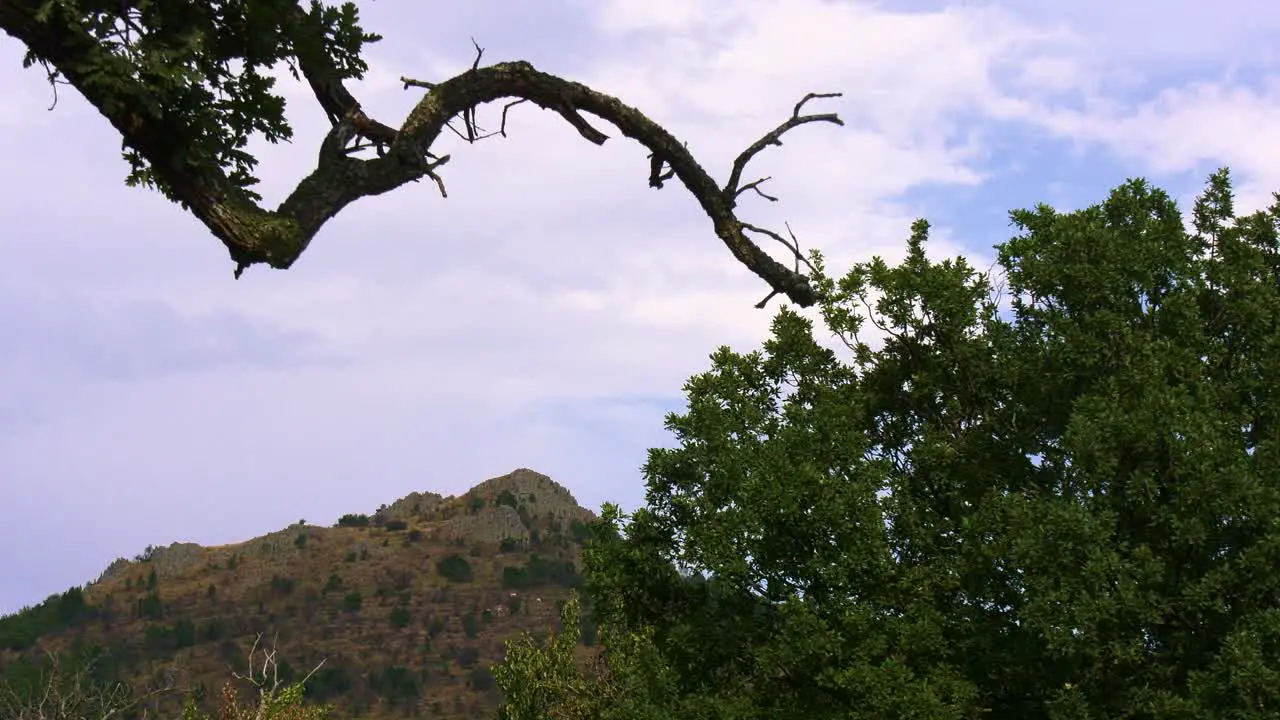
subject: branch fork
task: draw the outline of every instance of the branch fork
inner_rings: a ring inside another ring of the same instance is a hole
[[[223,242],[236,266],[235,277],[255,263],[282,269],[292,266],[327,220],[358,199],[382,194],[429,176],[445,198],[448,194],[438,171],[450,158],[433,156],[430,148],[446,127],[470,143],[505,133],[509,109],[526,102],[557,113],[587,141],[601,146],[609,137],[592,125],[587,116],[602,119],[649,150],[649,185],[657,190],[676,179],[688,189],[711,220],[714,231],[738,261],[768,284],[772,292],[757,307],[779,294],[806,308],[818,299],[808,277],[798,271],[804,259],[795,240],[741,221],[734,213],[740,195],[750,190],[772,203],[778,200],[760,189],[769,177],[741,183],[747,163],[793,128],[812,123],[844,124],[835,113],[800,115],[810,100],[840,97],[838,93],[809,93],[795,105],[791,117],[746,148],[734,161],[727,184],[719,186],[681,142],[647,116],[617,98],[538,70],[526,62],[506,62],[480,67],[483,49],[474,43],[477,55],[470,69],[448,80],[433,82],[403,78],[403,86],[427,91],[397,129],[370,118],[339,79],[337,70],[322,52],[297,58],[298,67],[333,126],[319,146],[316,167],[274,211],[263,208],[219,170],[194,173],[161,141],[165,136],[161,121],[116,102],[121,93],[141,97],[146,89],[128,77],[119,81],[138,85],[123,89],[94,81],[83,69],[100,66],[107,52],[84,28],[68,20],[37,20],[41,0],[0,0],[0,27],[45,58],[113,123],[126,143],[148,161],[154,174],[167,182],[177,198]],[[485,134],[475,123],[479,105],[507,98],[499,131]],[[795,257],[794,270],[777,261],[747,236],[747,232],[765,235],[783,245]],[[355,157],[359,150],[376,147],[377,157]],[[308,12],[296,6],[297,23],[307,24]],[[451,124],[461,116],[462,132]]]

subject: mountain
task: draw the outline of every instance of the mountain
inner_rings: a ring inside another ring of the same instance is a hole
[[[324,664],[307,682],[307,697],[335,705],[335,717],[382,718],[398,717],[471,718],[489,715],[500,700],[488,667],[502,659],[505,640],[523,631],[544,632],[556,628],[560,604],[580,581],[579,550],[593,515],[551,478],[525,468],[482,482],[459,497],[417,491],[368,515],[345,514],[333,528],[300,523],[239,544],[207,547],[185,542],[148,550],[133,560],[116,560],[96,581],[0,620],[0,676],[15,671],[47,651],[96,646],[107,649],[111,672],[138,688],[163,681],[202,688],[204,706],[211,711],[233,668],[243,674],[255,637],[275,646],[283,679],[299,679],[323,660]],[[162,716],[174,717],[182,699],[175,693],[159,701]]]

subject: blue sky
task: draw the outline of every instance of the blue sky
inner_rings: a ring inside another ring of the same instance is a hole
[[[198,222],[156,194],[124,187],[118,137],[96,111],[64,86],[56,110],[40,73],[20,67],[21,46],[0,37],[0,185],[0,597],[3,613],[96,577],[110,561],[152,544],[237,542],[304,519],[324,524],[422,489],[452,494],[520,466],[545,471],[592,508],[609,499],[633,508],[644,499],[638,470],[648,447],[668,443],[661,417],[680,403],[680,387],[721,343],[748,350],[761,341],[772,313],[752,309],[765,288],[729,256],[683,189],[650,190],[644,150],[617,137],[599,148],[585,143],[555,115],[523,106],[512,111],[510,138],[468,147],[446,141],[448,200],[421,184],[357,203],[328,225],[291,271],[252,269],[236,282],[223,248]],[[387,36],[367,55],[373,72],[354,90],[375,117],[394,125],[421,95],[400,89],[398,76],[442,79],[469,66],[474,35],[490,60],[521,59],[621,97],[668,127],[721,180],[737,152],[783,119],[804,92],[843,91],[822,107],[841,112],[847,127],[814,125],[795,132],[752,165],[783,202],[743,202],[743,219],[777,227],[788,220],[805,245],[822,247],[836,269],[876,253],[896,259],[915,216],[934,222],[936,255],[963,253],[985,268],[994,243],[1008,237],[1007,210],[1045,201],[1066,209],[1092,203],[1129,176],[1144,176],[1188,200],[1219,164],[1233,168],[1243,209],[1260,206],[1280,184],[1280,58],[1270,42],[1280,30],[1280,7],[1270,0],[1166,1],[1159,6],[1080,0],[981,2],[824,2],[817,0],[551,0],[539,3],[361,2],[368,28]],[[265,195],[276,202],[309,167],[327,124],[303,87],[285,85],[296,142],[262,151]]]

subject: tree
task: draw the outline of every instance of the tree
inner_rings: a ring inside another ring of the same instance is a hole
[[[437,572],[443,577],[453,582],[460,583],[471,582],[473,575],[473,571],[468,561],[460,555],[454,553],[443,558],[436,563]]]
[[[88,648],[81,651],[66,653],[46,652],[42,662],[34,663],[21,658],[11,664],[0,678],[0,716],[9,720],[105,720],[122,716],[143,707],[149,700],[174,691],[172,684],[163,684],[140,693],[117,679],[107,653],[99,648]]]
[[[234,679],[250,685],[256,691],[257,701],[244,704],[234,683],[229,681],[223,686],[219,699],[216,718],[200,711],[194,696],[188,696],[182,711],[182,720],[326,720],[331,710],[329,706],[304,703],[305,686],[325,664],[323,660],[299,682],[291,682],[292,670],[284,661],[277,659],[277,650],[273,643],[271,651],[259,647],[262,637],[258,634],[249,652],[247,674],[232,673]],[[255,670],[255,660],[260,651],[262,657]]]
[[[649,186],[659,188],[674,177],[692,193],[735,258],[771,286],[770,296],[783,294],[802,306],[812,305],[816,298],[808,278],[773,259],[746,235],[749,231],[779,241],[801,261],[800,249],[777,233],[740,221],[734,213],[738,197],[750,189],[773,201],[759,189],[763,180],[742,182],[748,160],[796,126],[814,122],[843,123],[835,114],[800,115],[805,102],[835,94],[806,94],[787,120],[746,149],[736,160],[725,186],[718,185],[680,141],[640,111],[589,87],[538,71],[526,61],[480,67],[481,47],[470,70],[438,83],[403,78],[404,86],[428,91],[397,129],[367,116],[343,81],[360,78],[367,67],[360,52],[381,37],[362,30],[354,3],[335,6],[314,0],[305,8],[296,0],[0,0],[0,27],[28,48],[24,66],[41,63],[52,82],[71,84],[120,132],[131,168],[128,184],[152,187],[197,216],[227,248],[239,274],[250,265],[264,263],[275,268],[290,268],[327,220],[359,198],[385,193],[427,177],[446,195],[440,170],[451,158],[432,154],[431,146],[447,127],[471,143],[506,131],[507,111],[525,101],[557,113],[584,138],[598,146],[608,139],[583,113],[603,119],[650,150]],[[255,134],[272,143],[292,138],[282,98],[271,91],[275,80],[263,72],[283,63],[297,80],[305,77],[333,126],[318,150],[318,165],[275,211],[264,209],[253,189],[256,159],[243,148]],[[503,109],[500,130],[486,134],[475,124],[478,105],[513,98]],[[372,146],[377,157],[357,156]],[[460,117],[463,131],[451,124]]]
[[[1236,218],[1227,171],[1212,175],[1187,227],[1167,194],[1135,179],[1118,188],[1103,203],[1069,214],[1041,206],[1011,213],[1019,235],[997,247],[1003,283],[960,260],[931,261],[926,255],[928,223],[914,225],[906,260],[894,268],[877,258],[836,279],[826,277],[820,254],[812,254],[825,332],[784,307],[762,349],[740,354],[723,347],[712,356],[712,368],[687,382],[688,409],[667,418],[679,445],[651,451],[646,465],[647,505],[628,518],[608,506],[583,561],[607,649],[613,655],[656,653],[642,693],[667,718],[1274,718],[1280,705],[1280,194],[1265,212]],[[567,674],[562,647],[508,653],[511,670],[498,673],[512,709],[508,717],[529,717],[532,689],[503,680],[550,664]],[[582,697],[605,694],[613,682],[607,674],[588,678]],[[884,336],[877,348],[860,332],[868,321]],[[818,341],[834,334],[840,353]],[[608,637],[647,640],[611,646]]]
[[[33,663],[23,658],[11,663],[0,678],[0,716],[6,720],[103,720],[153,716],[160,713],[158,700],[177,691],[175,667],[163,669],[160,682],[141,692],[119,680],[113,657],[100,648],[91,647],[66,653],[47,653],[42,664]],[[349,683],[341,669],[321,671],[323,661],[299,682],[292,682],[293,671],[285,661],[277,659],[276,649],[260,648],[260,634],[248,654],[248,674],[232,673],[232,679],[255,689],[257,702],[242,703],[235,683],[229,681],[223,688],[217,704],[217,715],[213,717],[200,711],[198,700],[203,698],[203,684],[192,685],[186,695],[181,717],[186,720],[325,720],[331,707],[304,703],[304,687],[308,682],[319,683],[318,687],[341,693]]]
[[[73,587],[61,594],[54,594],[38,605],[26,607],[15,613],[0,617],[0,649],[22,650],[34,645],[41,636],[61,628],[69,627],[87,615],[99,612],[98,608],[92,607],[86,602],[82,588]]]
[[[500,720],[662,720],[674,716],[668,714],[670,705],[682,701],[665,694],[674,684],[671,668],[662,664],[647,634],[622,634],[610,643],[611,653],[583,665],[575,661],[575,650],[580,640],[581,603],[575,590],[560,611],[562,630],[539,643],[527,632],[507,641],[505,661],[493,669],[493,675],[505,698],[499,712]],[[717,717],[706,713],[705,706],[701,717]]]
[[[348,513],[340,517],[337,523],[337,527],[367,527],[370,523],[370,519],[367,515],[361,514],[354,514]]]

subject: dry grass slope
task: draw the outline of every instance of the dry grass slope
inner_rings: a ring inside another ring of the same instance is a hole
[[[522,631],[545,632],[556,625],[559,606],[577,580],[579,545],[584,525],[595,518],[562,487],[535,471],[521,469],[486,481],[457,497],[415,492],[367,516],[347,515],[337,527],[297,525],[235,545],[203,547],[185,542],[148,550],[140,560],[115,562],[83,594],[94,610],[83,620],[40,639],[26,654],[84,643],[108,647],[128,679],[141,686],[162,676],[203,687],[211,707],[233,663],[238,669],[258,632],[276,641],[283,670],[301,676],[323,658],[326,664],[308,685],[310,696],[336,705],[337,717],[383,718],[390,717],[472,718],[493,710],[499,701],[487,668],[501,659],[506,639]],[[22,654],[0,650],[0,666]],[[163,714],[177,713],[175,697]]]

